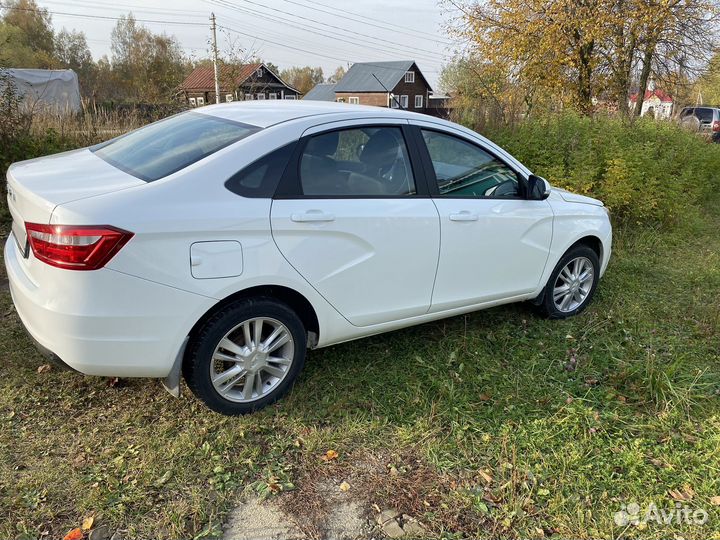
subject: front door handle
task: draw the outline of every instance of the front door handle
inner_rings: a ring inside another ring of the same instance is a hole
[[[452,221],[478,221],[479,217],[477,214],[466,211],[462,211],[457,213],[451,213],[448,218]]]
[[[310,210],[303,213],[293,213],[291,216],[291,220],[294,222],[330,222],[335,220],[335,216],[333,214],[329,214],[319,211],[314,210]]]

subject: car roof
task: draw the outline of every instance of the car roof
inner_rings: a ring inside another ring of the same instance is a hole
[[[352,113],[355,118],[403,118],[428,119],[427,115],[397,109],[332,102],[288,100],[254,100],[211,105],[191,110],[196,112],[245,123],[264,128],[284,122],[306,117],[344,113]]]

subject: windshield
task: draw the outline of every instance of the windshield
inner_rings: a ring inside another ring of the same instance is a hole
[[[205,157],[260,130],[261,128],[205,114],[193,112],[185,112],[148,125],[122,136],[89,148],[98,156],[112,165],[136,177],[148,182],[160,179],[186,167]]]

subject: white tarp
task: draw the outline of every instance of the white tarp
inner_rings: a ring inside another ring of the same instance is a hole
[[[18,93],[23,99],[23,106],[34,112],[47,111],[55,113],[75,113],[81,111],[81,105],[78,78],[74,70],[54,70],[9,68],[2,71],[9,76],[10,82],[14,85]]]

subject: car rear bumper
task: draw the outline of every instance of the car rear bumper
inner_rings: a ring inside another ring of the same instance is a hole
[[[11,294],[18,314],[29,334],[44,352],[54,355],[70,368],[89,375],[132,377],[165,377],[170,372],[177,354],[194,322],[214,304],[215,300],[108,269],[89,271],[74,271],[58,269],[43,264],[41,274],[34,281],[24,269],[25,262],[14,238],[11,234],[5,245],[4,254]]]

